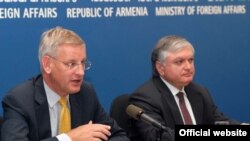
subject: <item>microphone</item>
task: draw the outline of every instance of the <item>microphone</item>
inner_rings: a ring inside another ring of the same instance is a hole
[[[146,122],[146,123],[155,127],[161,130],[168,131],[166,126],[165,126],[148,115],[144,112],[144,110],[132,104],[131,104],[127,107],[126,112],[127,114],[133,118],[137,120],[140,120]]]

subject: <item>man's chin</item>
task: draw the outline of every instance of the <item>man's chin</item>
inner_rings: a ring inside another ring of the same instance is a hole
[[[80,87],[76,87],[78,88],[71,88],[70,93],[78,93],[80,91]]]
[[[192,82],[192,80],[191,80],[184,82],[183,85],[186,86]]]

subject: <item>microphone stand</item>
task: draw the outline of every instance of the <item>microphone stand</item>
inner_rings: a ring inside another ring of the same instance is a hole
[[[158,134],[156,140],[157,141],[161,141],[163,132],[163,128],[165,128],[161,125],[162,126],[158,129],[161,129],[156,133]]]

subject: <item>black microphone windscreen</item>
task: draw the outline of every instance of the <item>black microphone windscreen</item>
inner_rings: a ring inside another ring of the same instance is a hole
[[[127,114],[133,118],[137,120],[139,120],[141,113],[145,112],[140,108],[132,104],[131,104],[127,107],[126,112]]]

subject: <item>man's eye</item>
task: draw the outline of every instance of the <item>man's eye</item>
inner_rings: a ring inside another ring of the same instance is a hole
[[[179,60],[174,62],[179,65],[180,64],[182,64],[183,60]]]
[[[72,68],[76,66],[76,63],[71,62],[69,63],[68,64],[69,68]]]
[[[84,66],[86,62],[87,61],[81,61],[81,64]]]
[[[189,58],[189,63],[193,63],[194,61],[194,59],[192,57],[190,60]]]

